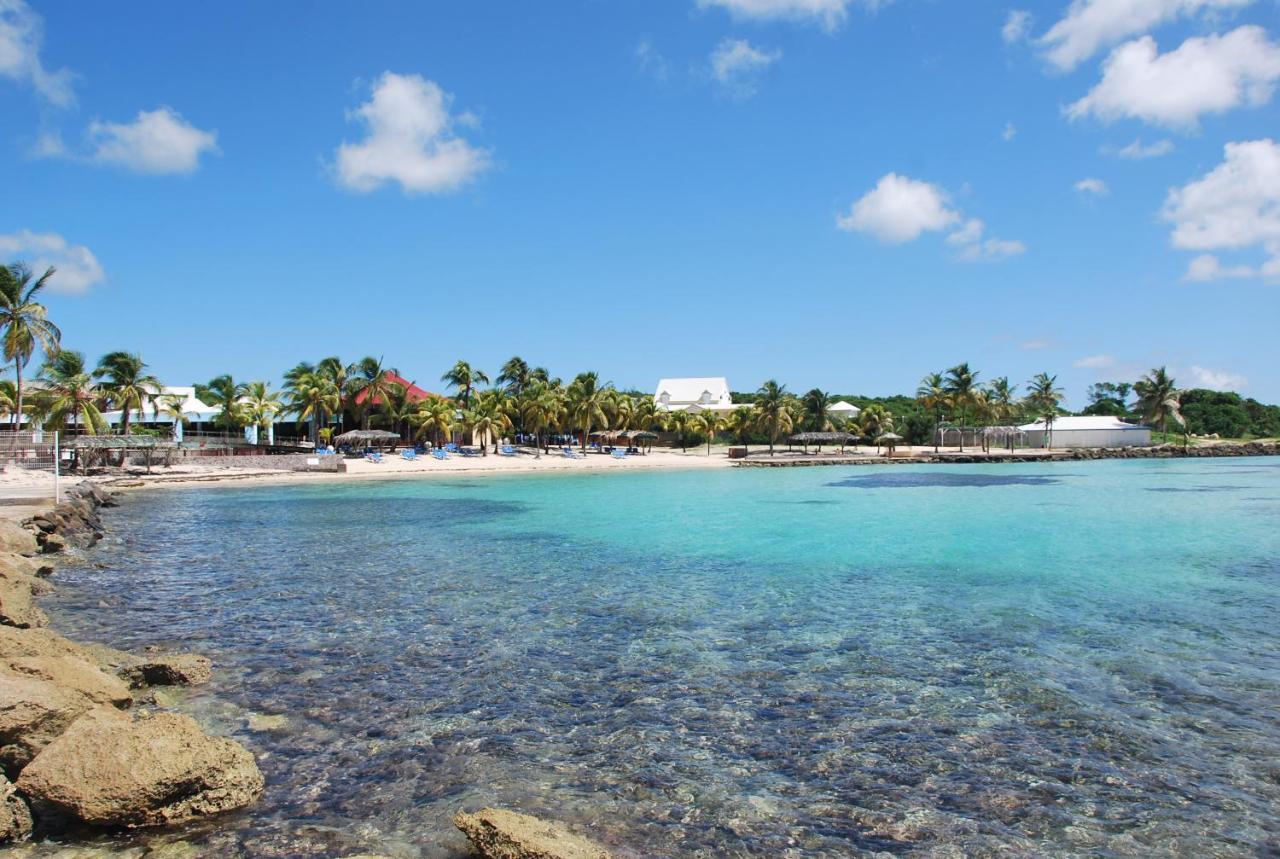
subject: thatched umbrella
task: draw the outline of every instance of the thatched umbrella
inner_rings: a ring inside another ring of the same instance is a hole
[[[789,437],[788,441],[792,443],[801,442],[807,451],[807,443],[816,443],[820,451],[822,444],[827,443],[832,444],[839,443],[842,449],[848,441],[856,439],[855,435],[844,432],[802,432]]]
[[[384,445],[389,446],[399,442],[401,437],[398,433],[381,430],[354,430],[339,435],[332,440],[335,446],[343,444],[360,445]]]
[[[877,452],[879,452],[879,448],[882,444],[888,447],[891,453],[896,447],[896,443],[903,440],[903,436],[893,432],[889,432],[881,435],[876,438],[877,448]]]

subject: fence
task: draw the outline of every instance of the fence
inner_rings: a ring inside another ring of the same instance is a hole
[[[0,503],[9,504],[33,503],[49,499],[60,501],[60,476],[70,452],[61,450],[59,433],[44,431],[0,431]]]

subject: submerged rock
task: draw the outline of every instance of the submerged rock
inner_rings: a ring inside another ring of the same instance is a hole
[[[129,828],[172,824],[240,808],[254,801],[263,788],[263,777],[251,753],[233,741],[206,735],[190,717],[168,713],[131,717],[117,711],[98,709],[81,717],[28,764],[17,781],[18,789],[27,797],[38,814],[64,817],[93,826]]]
[[[36,677],[0,671],[0,766],[9,777],[16,776],[41,751],[67,730],[74,721],[93,707],[94,703],[83,694]]]
[[[459,812],[454,818],[454,823],[467,837],[480,855],[492,859],[610,859],[611,853],[602,846],[570,832],[562,825],[504,809],[485,808],[473,814]]]
[[[30,836],[33,823],[30,811],[25,802],[17,793],[15,787],[4,775],[0,775],[0,844],[4,844],[24,840]]]
[[[119,669],[120,676],[136,689],[146,686],[186,685],[197,685],[209,682],[212,664],[208,657],[187,653],[171,654],[150,654],[140,657],[133,657],[130,662]]]

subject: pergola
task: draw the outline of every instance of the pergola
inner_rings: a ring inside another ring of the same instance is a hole
[[[620,437],[632,442],[646,439],[650,440],[658,438],[658,434],[648,430],[629,430],[622,433]]]
[[[1026,432],[1017,426],[989,426],[983,428],[983,437],[990,449],[994,440],[999,439],[999,446],[1007,446],[1011,452],[1014,447],[1015,441],[1025,443],[1026,439]]]
[[[382,430],[352,430],[333,438],[334,446],[345,444],[367,446],[392,446],[401,440],[399,433]]]
[[[85,469],[89,464],[93,454],[106,451],[121,451],[121,466],[125,463],[130,451],[140,451],[145,454],[146,466],[150,472],[152,454],[156,449],[176,450],[180,446],[173,440],[156,436],[131,434],[126,436],[114,435],[84,435],[67,437],[63,442],[63,447],[75,451],[78,461],[82,452],[85,454]]]
[[[846,443],[857,439],[856,435],[844,432],[802,432],[789,437],[789,443],[801,443],[807,453],[808,443],[816,443],[820,452],[822,444],[839,444],[842,451]]]

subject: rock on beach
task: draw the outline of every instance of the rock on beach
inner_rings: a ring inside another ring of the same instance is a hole
[[[465,834],[479,854],[487,859],[611,859],[611,854],[605,847],[573,833],[560,824],[504,809],[485,808],[473,814],[459,812],[454,818],[454,824]]]

